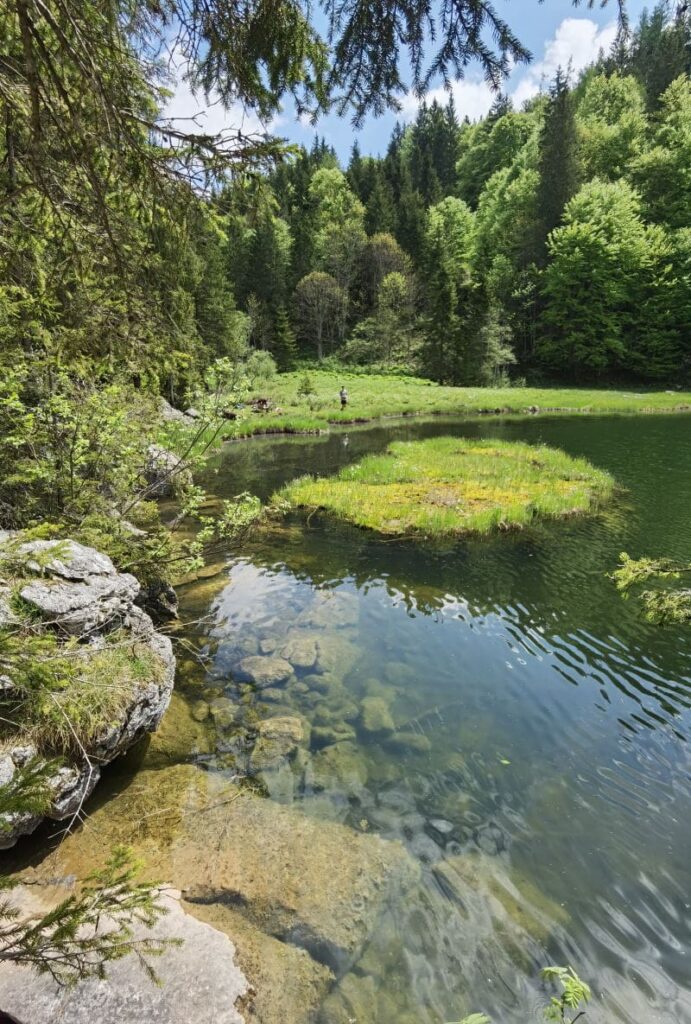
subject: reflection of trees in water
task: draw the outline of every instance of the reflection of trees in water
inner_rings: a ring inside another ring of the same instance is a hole
[[[549,657],[554,671],[568,683],[595,685],[605,701],[612,701],[612,686],[637,705],[633,711],[627,710],[621,722],[628,731],[674,722],[682,710],[691,706],[689,682],[691,647],[688,636],[676,629],[663,630],[642,622],[634,607],[621,600],[607,574],[621,543],[621,521],[616,510],[612,515],[550,523],[519,533],[503,534],[481,540],[439,544],[392,540],[315,515],[308,520],[297,516],[273,524],[254,539],[247,554],[256,565],[291,573],[296,579],[320,588],[332,588],[348,580],[365,594],[374,587],[383,588],[392,603],[402,604],[411,615],[447,616],[466,620],[498,616],[517,647],[529,656]]]

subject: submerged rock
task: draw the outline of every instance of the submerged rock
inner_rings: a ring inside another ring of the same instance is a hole
[[[312,761],[312,782],[315,789],[337,790],[351,795],[358,795],[366,785],[368,776],[366,762],[361,751],[355,743],[346,740],[326,747],[315,755]],[[318,734],[315,728],[314,735]]]
[[[305,669],[312,668],[316,663],[318,654],[317,649],[317,642],[315,638],[307,636],[306,637],[294,636],[288,640],[288,642],[281,651],[281,657],[287,660],[294,668]]]
[[[426,864],[433,864],[439,861],[443,857],[443,852],[434,840],[424,833],[417,833],[406,843],[407,847],[412,855]]]
[[[259,644],[259,652],[264,655],[272,654],[276,651],[280,644],[280,640],[276,637],[270,636],[260,639]]]
[[[272,687],[267,687],[262,690],[262,700],[274,703],[279,703],[284,701],[286,695],[283,689]]]
[[[194,702],[191,709],[192,718],[197,722],[204,722],[210,716],[210,709],[209,704],[205,701],[200,699],[200,700]]]
[[[305,744],[309,742],[309,726],[307,722],[295,716],[282,716],[265,720],[259,723],[258,730],[259,735],[250,759],[250,766],[253,771],[262,771],[272,767],[294,754],[300,744]]]
[[[344,722],[338,722],[332,725],[318,725],[313,727],[312,731],[312,735],[314,746],[318,748],[353,740],[356,738],[355,730],[348,724]]]
[[[316,961],[303,949],[262,932],[238,910],[225,905],[196,903],[185,905],[195,916],[227,934],[236,946],[236,958],[242,970],[251,983],[251,989],[243,1001],[248,1021],[258,1024],[305,1024],[313,1019],[333,983],[333,974],[327,966]]]
[[[444,845],[450,840],[454,832],[455,827],[453,823],[448,820],[437,818],[427,820],[426,828],[429,834],[437,843]]]
[[[373,1015],[376,1011],[378,985],[373,977],[349,973],[343,977],[338,985],[325,1001],[319,1016],[320,1024],[352,1024],[352,1022],[367,1022],[373,1019]]]
[[[238,708],[237,704],[229,698],[224,696],[220,696],[211,700],[209,707],[210,714],[213,718],[216,725],[221,728],[226,728],[233,724],[237,716]]]
[[[326,672],[322,674],[311,674],[304,677],[303,682],[311,689],[323,694],[328,694],[332,690],[342,688],[342,681],[334,674]]]
[[[480,849],[485,853],[491,856],[496,856],[506,848],[506,837],[504,831],[492,821],[475,830],[474,837],[475,842]]]
[[[175,849],[176,876],[184,879],[186,900],[193,902],[212,903],[233,902],[253,923],[278,938],[299,945],[340,976],[358,957],[389,894],[405,892],[419,877],[419,869],[400,844],[355,832],[345,826],[311,820],[296,810],[247,794],[205,814],[198,838],[190,837]]]
[[[387,737],[385,741],[388,748],[396,752],[404,754],[409,753],[426,753],[430,752],[432,748],[432,744],[429,738],[425,735],[420,733],[398,731]]]
[[[357,625],[359,618],[359,606],[357,597],[353,594],[340,591],[318,591],[315,595],[313,602],[298,618],[298,624],[323,628],[340,628]]]
[[[241,660],[238,666],[239,673],[245,678],[249,679],[259,689],[278,686],[290,679],[293,673],[292,664],[281,657],[257,655],[252,655]]]
[[[392,733],[395,729],[395,724],[385,701],[380,697],[365,697],[361,703],[360,724],[364,731],[375,734]]]
[[[321,636],[318,642],[318,655],[317,668],[319,672],[332,674],[342,681],[360,656],[360,651],[357,645],[346,636],[336,634]]]
[[[388,683],[405,688],[410,686],[415,683],[418,677],[414,669],[409,665],[403,662],[392,661],[387,664],[384,669],[384,674]]]

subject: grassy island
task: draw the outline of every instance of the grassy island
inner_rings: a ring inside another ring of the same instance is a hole
[[[559,450],[517,442],[442,437],[423,441],[393,443],[384,454],[370,456],[330,478],[303,477],[292,482],[277,495],[295,508],[322,508],[349,522],[390,535],[458,535],[466,533],[485,534],[497,529],[526,526],[536,517],[558,517],[588,513],[613,496],[614,479],[584,459],[573,458]]]

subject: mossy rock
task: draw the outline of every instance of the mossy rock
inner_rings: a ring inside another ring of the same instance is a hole
[[[365,697],[361,703],[360,722],[361,728],[366,732],[373,734],[389,734],[394,732],[395,724],[385,700],[380,697]]]

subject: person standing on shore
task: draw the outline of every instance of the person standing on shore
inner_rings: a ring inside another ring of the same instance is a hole
[[[348,394],[345,386],[342,386],[340,390],[340,395],[341,409],[343,410],[346,408],[348,400]]]

